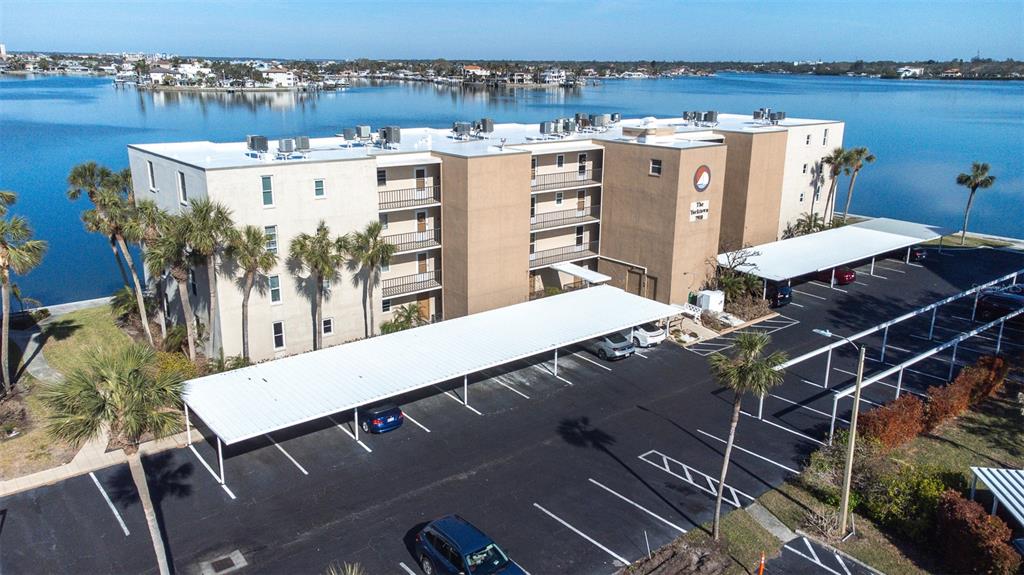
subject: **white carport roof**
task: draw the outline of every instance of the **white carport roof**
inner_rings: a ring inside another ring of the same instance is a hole
[[[859,223],[751,247],[750,250],[759,254],[747,258],[747,264],[736,269],[768,280],[782,281],[902,249],[918,243],[939,238],[950,233],[948,229],[917,223],[885,218],[876,218]],[[730,259],[728,253],[718,255],[719,265],[728,265]]]
[[[550,266],[550,268],[573,276],[587,281],[593,284],[605,283],[613,279],[609,276],[569,262],[560,262]]]
[[[1017,469],[997,468],[971,467],[975,480],[980,479],[992,492],[995,498],[1010,514],[1014,516],[1020,525],[1024,528],[1024,470]],[[974,490],[972,485],[972,496]]]
[[[597,286],[424,326],[186,381],[183,400],[224,443],[231,444],[508,363],[567,346],[597,336],[677,315],[679,309],[608,286]]]

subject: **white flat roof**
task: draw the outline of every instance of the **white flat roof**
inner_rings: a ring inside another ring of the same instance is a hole
[[[626,118],[605,128],[585,130],[558,136],[541,134],[539,123],[495,123],[493,132],[485,138],[455,139],[449,128],[401,127],[401,143],[386,149],[377,145],[347,142],[341,137],[310,137],[310,151],[278,155],[279,138],[269,138],[269,152],[261,155],[249,155],[244,141],[218,143],[209,141],[133,144],[129,148],[158,155],[203,169],[244,168],[276,163],[294,163],[365,159],[374,158],[378,163],[389,162],[393,165],[409,165],[409,159],[401,159],[401,155],[434,152],[467,157],[531,152],[537,154],[579,150],[600,149],[602,140],[622,141],[680,148],[699,148],[718,144],[707,141],[713,130],[754,132],[783,130],[789,127],[835,122],[830,120],[788,118],[777,125],[769,125],[753,120],[751,115],[721,113],[715,126],[684,120],[680,117],[656,118]],[[673,133],[640,141],[634,137],[623,135],[623,127],[673,127]],[[372,126],[375,133],[381,126]],[[280,136],[286,138],[301,134]]]
[[[406,393],[644,323],[678,315],[679,309],[608,286],[597,286],[402,331],[186,381],[182,399],[224,443],[231,444]]]
[[[746,265],[740,266],[738,270],[772,281],[783,281],[905,248],[921,242],[935,239],[950,234],[951,230],[935,226],[885,218],[876,218],[859,223],[751,247],[750,251],[758,253],[748,258]],[[730,254],[719,254],[718,259],[719,265],[728,265]]]
[[[1016,469],[998,468],[971,467],[972,472],[976,478],[981,480],[992,492],[994,496],[1007,511],[1016,518],[1020,526],[1024,527],[1024,470]]]
[[[609,276],[569,262],[559,262],[548,267],[587,281],[593,284],[598,284],[607,282],[613,279]]]

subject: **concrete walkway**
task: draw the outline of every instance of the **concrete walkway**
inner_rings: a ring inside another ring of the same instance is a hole
[[[42,352],[42,336],[41,330],[37,327],[31,330],[10,330],[10,337],[13,343],[23,350],[22,361],[25,372],[44,383],[55,383],[60,381],[64,378],[58,371],[49,366]]]

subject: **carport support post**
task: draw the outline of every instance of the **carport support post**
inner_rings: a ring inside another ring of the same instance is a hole
[[[838,396],[834,395],[833,398],[833,407],[831,420],[830,424],[829,441],[829,445],[831,445],[833,441],[834,431],[837,412]]]
[[[974,500],[975,498],[978,479],[976,475],[973,475],[972,477],[970,493],[970,500]]]
[[[952,378],[955,364],[958,345],[958,342],[954,344],[953,349],[950,360],[950,365],[949,374],[947,379],[951,380]]]
[[[1005,319],[1000,321],[1000,326],[997,338],[997,343],[995,353],[998,355],[1001,349],[1001,341],[1003,334],[1003,329],[1005,325]]]
[[[881,347],[880,362],[884,363],[886,351],[889,326],[886,326],[884,330],[882,346]]]
[[[972,310],[971,321],[975,321],[977,305],[980,294],[980,289],[974,293],[974,300]]]
[[[830,285],[831,288],[834,288],[835,282],[835,268],[833,268],[831,272]]]
[[[185,421],[186,425],[187,439],[187,445],[192,445],[191,432],[190,420],[189,413],[189,408],[187,403],[185,403],[184,406]]]
[[[928,337],[929,341],[933,339],[933,335],[936,319],[937,311],[938,307],[934,307],[933,310]]]
[[[904,368],[901,368],[898,373],[898,376],[896,390],[896,398],[898,399],[900,395],[903,376],[904,372]]]
[[[872,257],[871,261],[871,265],[869,275],[874,276],[875,258],[876,257]]]
[[[766,299],[767,293],[767,280],[763,278],[763,288],[762,299]]]
[[[225,485],[225,478],[223,458],[222,449],[222,442],[219,435],[217,439],[218,449],[218,459],[220,471],[220,475],[219,480],[220,484]]]
[[[465,406],[468,406],[468,374],[467,374],[465,375],[464,376],[464,388],[463,401]]]
[[[828,386],[831,368],[832,354],[832,348],[830,347],[827,355],[826,370],[823,388],[828,390]]]
[[[359,430],[358,411],[357,407],[352,409],[354,413],[353,417],[354,439],[359,442]]]
[[[554,375],[557,376],[558,374],[558,351],[557,347],[554,351]]]
[[[907,249],[905,261],[906,264],[909,264],[909,262],[911,254],[911,247],[908,247]]]

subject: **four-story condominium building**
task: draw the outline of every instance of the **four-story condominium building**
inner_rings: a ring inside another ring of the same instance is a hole
[[[537,124],[495,124],[488,119],[455,123],[451,129],[387,127],[375,132],[364,126],[331,137],[270,140],[258,136],[236,143],[193,142],[131,145],[128,149],[136,199],[150,198],[169,213],[182,213],[193,198],[208,197],[229,207],[237,225],[256,225],[268,235],[268,249],[280,254],[276,268],[260,279],[249,304],[250,352],[255,361],[312,349],[314,328],[322,330],[324,346],[363,337],[367,301],[360,275],[344,265],[327,281],[322,324],[315,327],[311,305],[316,292],[308,273],[287,258],[290,241],[299,233],[313,233],[322,219],[336,236],[361,229],[377,219],[397,252],[372,287],[376,325],[388,320],[399,306],[414,305],[421,318],[433,322],[521,302],[554,289],[571,289],[584,283],[565,263],[610,275],[612,284],[663,302],[682,303],[705,282],[711,259],[721,251],[774,240],[804,212],[822,213],[829,182],[819,162],[831,149],[842,145],[843,122],[786,118],[784,114],[757,111],[751,116],[688,111],[682,118],[620,119],[617,114],[584,115]],[[232,260],[224,258],[218,271],[215,335],[227,357],[241,353],[241,292]],[[207,271],[196,263],[189,287],[197,318],[205,318],[208,307]],[[169,316],[183,318],[175,289],[166,289]],[[150,282],[174,280],[151,276]]]

